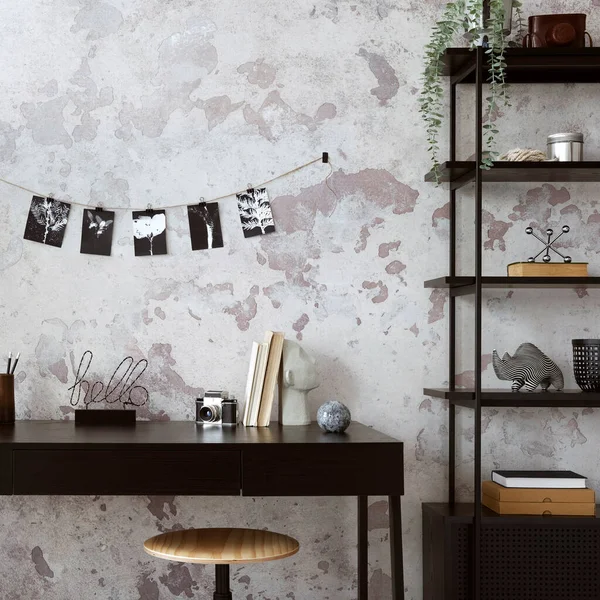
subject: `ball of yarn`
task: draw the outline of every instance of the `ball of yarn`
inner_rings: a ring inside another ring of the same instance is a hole
[[[499,161],[507,161],[518,162],[522,161],[537,162],[548,161],[546,153],[538,150],[526,148],[526,149],[517,148],[507,152],[500,157]]]
[[[347,429],[351,422],[351,412],[343,403],[334,400],[326,402],[318,409],[317,416],[317,423],[324,431],[334,433],[341,433]]]

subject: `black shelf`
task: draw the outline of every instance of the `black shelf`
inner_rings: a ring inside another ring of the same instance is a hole
[[[482,276],[482,288],[495,289],[512,289],[519,288],[530,289],[535,288],[579,288],[600,287],[600,277],[519,277],[497,276]],[[465,276],[446,276],[425,281],[424,288],[445,288],[450,289],[452,295],[463,295],[475,293],[475,277]]]
[[[473,285],[475,282],[475,278],[467,276],[446,276],[424,281],[424,288],[454,288]]]
[[[509,389],[483,389],[481,395],[481,407],[544,408],[548,407],[565,408],[587,408],[600,407],[600,393],[590,392],[583,392],[579,389],[569,389],[560,391],[513,392]],[[470,408],[475,408],[475,391],[467,389],[451,390],[447,388],[424,388],[423,393],[428,396],[445,399],[454,405]]]
[[[599,524],[597,519],[600,519],[600,505],[596,504],[596,516],[544,515],[503,515],[497,513],[482,505],[482,519],[485,524],[511,523],[518,524],[523,522],[530,523],[534,522],[543,523],[551,523],[558,524],[562,522],[573,525],[573,521],[590,521]],[[460,522],[470,523],[473,519],[474,513],[474,503],[422,503],[423,510],[434,514],[445,519],[451,519]]]
[[[527,162],[497,161],[492,168],[482,170],[482,182],[487,183],[514,182],[600,182],[600,161],[556,162]],[[440,164],[440,182],[445,183],[450,183],[452,189],[458,189],[474,181],[476,169],[476,161],[448,161]],[[431,170],[425,177],[425,182],[436,182],[435,174]]]
[[[600,83],[600,48],[563,49],[557,48],[508,48],[505,53],[506,65],[506,81],[510,84],[573,83]],[[445,53],[443,74],[452,78],[454,83],[463,83],[474,84],[476,80],[475,68],[476,58],[476,53],[468,48],[449,48]],[[488,72],[487,61],[484,61],[483,72],[483,79],[487,80]]]

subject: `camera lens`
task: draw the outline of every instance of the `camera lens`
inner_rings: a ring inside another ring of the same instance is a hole
[[[221,416],[221,411],[219,406],[210,405],[206,405],[201,407],[199,412],[200,421],[210,423],[219,421]]]

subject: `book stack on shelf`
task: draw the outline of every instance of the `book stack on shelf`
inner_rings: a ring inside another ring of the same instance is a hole
[[[510,263],[507,268],[507,273],[509,277],[588,277],[588,263],[549,263],[527,262]]]
[[[492,480],[482,482],[482,504],[496,513],[506,515],[554,515],[595,516],[595,492],[587,487],[586,478],[571,471],[492,471]]]
[[[264,427],[269,426],[275,394],[275,390],[279,380],[282,367],[282,358],[284,338],[284,334],[280,332],[266,331],[264,342],[253,342],[245,396],[245,404],[242,422],[244,426],[257,426]]]

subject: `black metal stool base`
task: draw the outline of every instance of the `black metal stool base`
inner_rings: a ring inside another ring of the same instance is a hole
[[[230,568],[228,564],[218,564],[215,566],[216,582],[216,590],[213,597],[213,600],[232,600],[232,595],[230,589]]]

